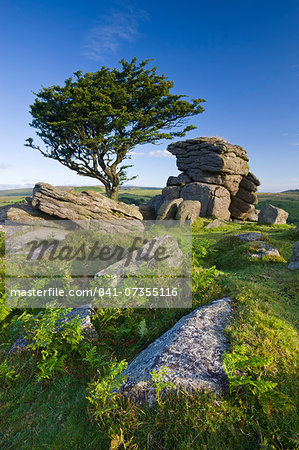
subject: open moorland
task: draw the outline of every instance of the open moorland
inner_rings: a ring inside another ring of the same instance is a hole
[[[214,229],[205,228],[212,220],[199,218],[193,224],[193,309],[225,296],[231,296],[234,316],[225,331],[230,343],[225,362],[229,388],[220,394],[199,392],[187,394],[178,390],[162,398],[151,408],[134,404],[120,396],[108,398],[108,392],[113,388],[124,362],[129,362],[143,349],[176,323],[178,319],[190,311],[179,309],[98,309],[92,320],[98,335],[96,341],[89,346],[81,340],[80,330],[74,326],[65,329],[61,335],[55,334],[55,309],[40,315],[33,309],[10,310],[4,306],[4,282],[2,277],[1,296],[2,301],[0,343],[1,361],[0,369],[1,395],[1,427],[0,442],[1,448],[37,448],[60,449],[66,448],[133,449],[185,449],[189,448],[214,449],[285,449],[298,448],[298,422],[296,398],[298,386],[296,363],[298,355],[298,331],[299,273],[288,269],[287,262],[290,258],[293,244],[298,238],[293,224],[265,226],[251,223],[230,223]],[[249,256],[255,249],[255,242],[241,242],[233,235],[251,231],[262,232],[264,242],[280,250],[280,258],[253,260]],[[298,195],[289,194],[260,194],[260,202],[270,201],[288,210],[295,224],[299,219]],[[31,329],[34,322],[33,346],[30,350],[6,357],[11,345],[21,332]],[[134,189],[120,191],[122,200],[143,203],[158,191],[153,189]],[[1,236],[1,272],[4,276],[4,244]]]
[[[258,195],[258,202],[257,209],[261,209],[265,204],[270,203],[275,206],[282,208],[289,213],[288,223],[299,224],[299,192],[269,193],[261,193],[256,194]],[[120,189],[119,200],[126,203],[144,204],[148,202],[150,198],[161,193],[161,189],[152,187],[124,187]],[[4,190],[0,191],[0,206],[11,204],[25,200],[25,196],[32,196],[32,189],[12,189],[10,190]],[[60,189],[73,190],[79,192],[86,190],[91,190],[105,194],[104,188],[102,187],[89,186],[75,187],[64,186]]]

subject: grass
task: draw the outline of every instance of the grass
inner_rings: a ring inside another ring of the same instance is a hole
[[[147,203],[152,197],[161,193],[161,188],[144,188],[126,187],[120,189],[119,196],[119,201],[121,201],[128,204],[133,203],[138,204],[138,205]],[[4,190],[0,191],[0,206],[10,205],[24,200],[26,196],[32,196],[32,190],[24,189],[16,189],[12,190]],[[63,186],[62,189],[71,190],[75,192],[81,192],[85,190],[91,190],[105,195],[105,191],[103,187],[99,186],[86,186],[76,187],[72,188],[68,186]]]
[[[9,357],[7,361],[18,377],[14,380],[2,379],[0,448],[38,448],[61,449],[75,448],[122,449],[292,449],[298,448],[298,417],[295,410],[298,405],[298,377],[296,373],[298,357],[298,333],[299,271],[289,271],[284,261],[251,261],[248,255],[253,244],[239,241],[234,235],[241,232],[261,231],[267,243],[278,248],[283,258],[289,260],[293,244],[298,238],[294,226],[260,226],[256,224],[231,224],[207,231],[203,225],[206,221],[198,220],[194,225],[193,308],[224,296],[233,298],[233,317],[226,331],[230,344],[229,354],[242,358],[244,363],[243,375],[261,387],[263,381],[277,384],[272,391],[253,393],[245,382],[238,387],[218,395],[201,392],[191,393],[177,392],[163,399],[151,409],[138,406],[119,398],[114,409],[100,416],[95,408],[87,399],[90,383],[102,379],[105,367],[91,368],[74,352],[68,354],[63,370],[49,380],[37,381],[37,364],[40,359],[39,352],[27,352]],[[97,310],[93,320],[98,333],[97,354],[110,360],[130,360],[176,322],[188,310],[120,309]],[[3,320],[0,335],[0,360],[7,358],[7,351],[19,332],[21,310],[2,313]],[[138,327],[143,320],[148,332],[141,337]],[[259,366],[256,362],[258,358],[264,362]],[[217,268],[209,272],[211,266]]]
[[[290,223],[299,224],[299,192],[291,192],[289,193],[258,193],[258,203],[257,208],[261,209],[265,204],[270,203],[278,207],[285,209],[289,214],[288,222]],[[161,188],[124,187],[120,189],[119,200],[126,203],[134,203],[139,205],[147,203],[150,199],[152,197],[161,193]],[[26,196],[32,196],[32,190],[26,189],[13,189],[11,190],[4,190],[0,191],[0,206],[12,204],[24,200]],[[91,190],[105,194],[104,188],[100,186],[84,186],[72,188],[68,186],[64,186],[63,189],[72,189],[76,192],[81,192],[85,190]]]

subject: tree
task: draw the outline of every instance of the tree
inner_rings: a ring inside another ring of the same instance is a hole
[[[37,129],[37,134],[45,144],[45,150],[33,143],[33,138],[28,138],[25,145],[38,150],[46,157],[54,159],[81,175],[95,178],[104,184],[107,194],[110,198],[117,199],[119,185],[133,178],[127,178],[127,169],[132,166],[124,163],[130,156],[130,152],[137,144],[156,143],[162,139],[170,139],[174,137],[183,137],[187,131],[196,128],[192,125],[186,126],[186,118],[202,113],[205,109],[199,104],[206,100],[193,98],[190,103],[184,98],[187,96],[171,94],[170,90],[175,84],[164,75],[156,75],[157,68],[147,69],[150,60],[145,60],[138,64],[136,57],[130,62],[120,60],[121,69],[103,67],[97,72],[84,74],[80,71],[74,73],[75,79],[71,77],[65,80],[64,86],[43,87],[38,93],[34,93],[36,97],[34,103],[30,107],[30,112],[33,118],[31,126]]]

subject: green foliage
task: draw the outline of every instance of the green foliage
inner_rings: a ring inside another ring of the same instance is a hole
[[[203,259],[210,255],[214,255],[216,253],[216,249],[213,246],[211,242],[206,239],[196,237],[196,238],[193,239],[192,248],[193,246],[192,258],[193,264],[199,267]]]
[[[103,67],[97,72],[84,74],[80,71],[74,73],[75,80],[71,77],[66,80],[64,86],[52,86],[40,89],[30,110],[33,120],[31,125],[38,130],[37,134],[47,146],[45,150],[34,144],[32,138],[27,139],[27,146],[38,150],[45,156],[57,160],[79,174],[95,178],[103,183],[108,196],[117,195],[118,186],[128,180],[127,168],[131,166],[122,163],[131,156],[129,152],[138,144],[155,143],[162,139],[169,139],[183,136],[195,126],[185,126],[185,119],[203,112],[202,99],[194,99],[189,103],[183,95],[171,94],[170,90],[174,84],[163,74],[158,76],[156,66],[151,69],[146,68],[150,60],[143,60],[138,65],[135,57],[131,62],[121,61],[121,69]]]
[[[5,385],[9,384],[10,382],[15,380],[17,377],[15,369],[13,369],[10,365],[7,360],[4,360],[0,365],[0,384]]]
[[[95,395],[93,403],[86,399],[86,387],[106,377],[111,362],[131,360],[143,349],[166,331],[190,310],[175,309],[133,308],[98,309],[92,319],[100,337],[91,345],[82,339],[77,350],[72,350],[70,345],[58,355],[67,354],[63,371],[54,371],[50,381],[38,382],[36,378],[37,365],[42,359],[43,348],[6,357],[12,341],[19,333],[18,322],[29,320],[37,311],[27,310],[21,319],[22,310],[14,310],[6,318],[0,331],[0,354],[19,375],[17,379],[4,381],[6,389],[0,389],[1,419],[0,447],[21,448],[25,446],[48,448],[109,448],[173,448],[177,449],[198,448],[216,449],[221,448],[249,450],[257,448],[288,449],[298,448],[298,416],[294,407],[298,393],[298,334],[295,326],[298,321],[299,279],[297,271],[288,271],[286,264],[252,263],[248,260],[248,247],[230,236],[239,232],[262,231],[268,244],[277,248],[287,261],[290,257],[295,237],[293,227],[263,226],[256,224],[231,224],[225,229],[208,231],[204,228],[195,236],[194,243],[201,237],[210,242],[209,248],[218,250],[194,259],[193,277],[200,277],[213,266],[220,268],[211,279],[210,285],[194,293],[193,307],[216,299],[225,294],[232,297],[232,316],[226,331],[230,344],[232,377],[236,377],[236,387],[231,386],[231,395],[199,392],[186,393],[177,390],[175,395],[168,395],[151,408],[144,408],[116,396],[111,399]],[[145,323],[148,333],[142,337],[139,332]]]
[[[248,356],[247,352],[248,350],[245,344],[234,348],[233,353],[225,353],[222,360],[223,366],[229,380],[231,394],[234,389],[247,388],[253,395],[258,396],[276,388],[277,383],[275,383],[262,379],[262,374],[261,370],[271,363],[271,358]],[[255,376],[251,374],[255,372]],[[259,374],[256,374],[257,370]]]
[[[148,334],[148,329],[146,325],[146,320],[144,319],[142,319],[139,324],[138,327],[138,332],[140,336],[141,338],[142,336],[142,338]]]
[[[159,405],[161,404],[161,394],[164,393],[169,390],[176,389],[176,387],[173,383],[166,379],[169,375],[168,369],[166,365],[159,370],[153,369],[153,371],[149,373],[152,377],[154,384],[156,392],[156,398]]]
[[[11,309],[10,308],[6,308],[5,303],[5,297],[4,293],[0,293],[0,322],[1,322],[8,316],[11,311]]]
[[[56,372],[64,371],[66,360],[77,355],[84,357],[86,361],[90,363],[92,367],[96,365],[98,361],[92,358],[93,353],[87,354],[91,347],[88,342],[83,342],[84,337],[79,316],[67,321],[67,315],[70,309],[49,309],[36,315],[24,314],[20,317],[23,324],[23,333],[30,340],[29,348],[42,358],[36,362],[38,370],[38,379],[52,379]]]
[[[54,373],[64,371],[65,361],[68,355],[64,354],[59,355],[58,350],[55,349],[51,350],[41,350],[42,360],[37,363],[37,366],[39,370],[38,379],[39,380],[45,379],[49,379],[53,377]]]
[[[204,225],[204,220],[200,217],[199,217],[193,222],[192,226],[192,230],[194,234],[195,233],[201,230]]]
[[[86,346],[87,350],[84,357],[83,356],[82,361],[84,361],[88,363],[91,368],[98,368],[103,366],[103,365],[107,363],[107,359],[106,359],[105,355],[99,355],[98,352],[97,346],[92,346],[92,347],[88,344],[86,342]]]
[[[204,297],[205,293],[211,294],[216,288],[216,292],[220,293],[220,289],[217,283],[216,279],[219,273],[220,272],[213,266],[207,269],[199,267],[194,267],[192,274],[192,288],[193,300],[195,300],[199,297]]]
[[[99,379],[89,384],[88,389],[89,394],[87,398],[90,402],[93,413],[96,418],[102,418],[103,415],[109,415],[118,405],[118,401],[120,397],[120,393],[118,391],[123,383],[125,382],[126,376],[121,374],[127,366],[127,362],[123,360],[117,363],[113,361],[103,369],[102,373],[98,370]]]

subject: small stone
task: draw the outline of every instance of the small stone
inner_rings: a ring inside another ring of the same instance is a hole
[[[174,176],[169,176],[169,177],[166,184],[168,186],[166,187],[171,186],[179,186],[180,184],[179,179],[178,181],[178,177]]]
[[[281,256],[278,250],[278,249],[275,248],[271,246],[269,246],[264,242],[259,242],[258,249],[258,253],[255,253],[248,256],[253,259],[262,259],[266,257],[267,259],[271,260],[275,260],[281,258]]]

